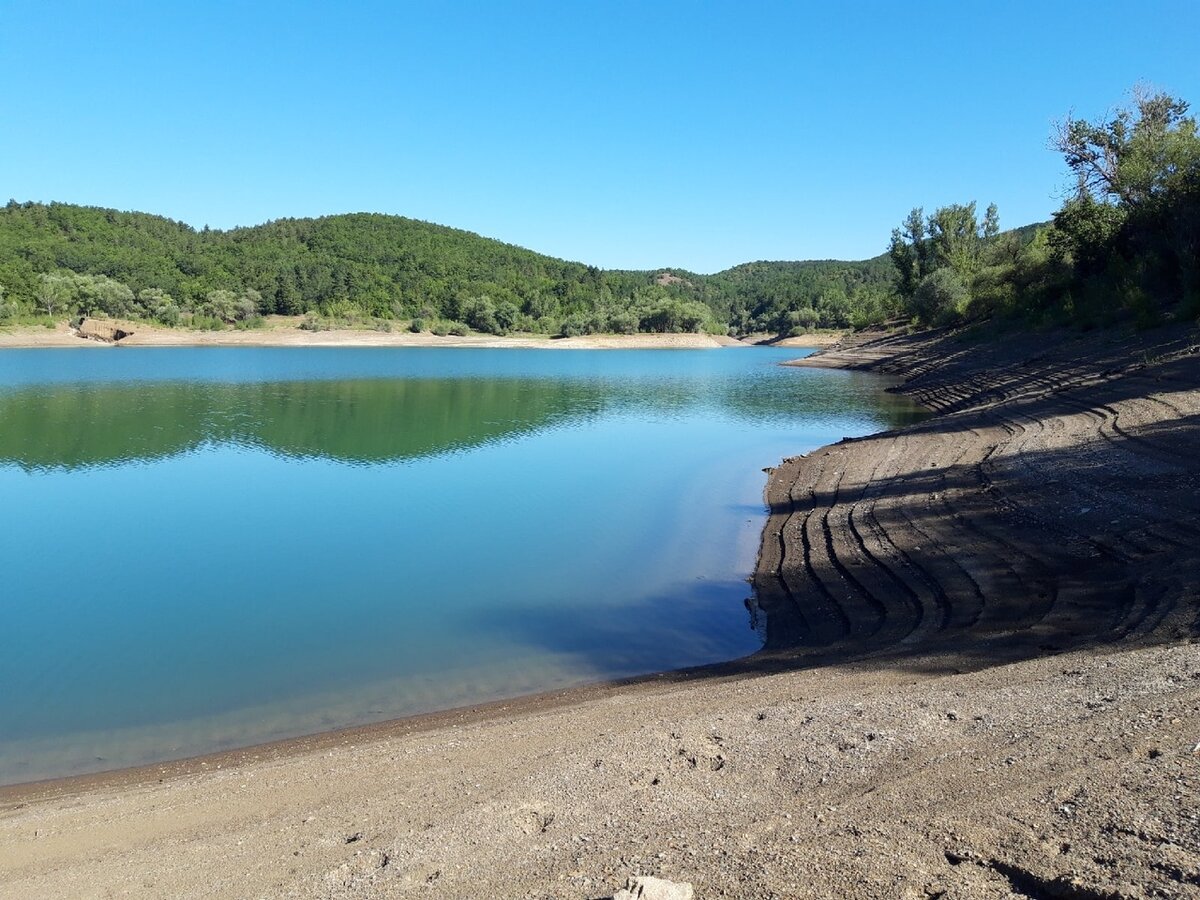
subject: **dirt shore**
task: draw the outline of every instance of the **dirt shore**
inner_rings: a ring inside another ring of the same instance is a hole
[[[754,583],[769,642],[764,652],[737,663],[315,739],[280,751],[255,751],[74,782],[0,790],[0,897],[608,897],[633,873],[693,882],[698,897],[1119,898],[1200,896],[1200,337],[1177,327],[1140,334],[1043,335],[976,343],[966,335],[866,336],[803,362],[888,372],[936,414],[918,426],[838,444],[785,462],[767,476],[768,521]]]
[[[271,316],[263,327],[245,330],[206,331],[168,328],[141,322],[120,323],[131,334],[115,344],[83,338],[64,322],[50,328],[37,326],[0,328],[0,348],[100,348],[150,346],[262,346],[429,347],[467,347],[557,349],[697,349],[739,345],[743,343],[730,338],[701,334],[590,335],[567,338],[553,338],[543,335],[524,335],[501,336],[482,334],[437,336],[428,332],[386,331],[357,328],[340,328],[323,331],[307,331],[298,327],[299,318]],[[790,343],[786,346],[820,346],[817,335],[811,343]]]

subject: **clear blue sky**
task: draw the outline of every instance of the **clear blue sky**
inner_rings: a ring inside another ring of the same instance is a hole
[[[1068,184],[1059,158],[1046,147],[1052,124],[1068,112],[1094,119],[1122,100],[1133,83],[1143,80],[1200,105],[1200,1],[1066,2],[631,2],[327,3],[281,2],[68,2],[0,0],[0,199],[62,201],[154,212],[194,224],[223,228],[281,218],[363,210],[400,214],[467,229],[550,254],[613,268],[683,267],[706,273],[754,259],[863,258],[883,251],[891,229],[912,206],[996,201],[1006,227],[1048,218]]]

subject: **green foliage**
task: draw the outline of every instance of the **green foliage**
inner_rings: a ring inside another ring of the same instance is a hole
[[[911,305],[914,313],[922,321],[934,324],[943,324],[957,318],[965,309],[969,296],[968,290],[953,267],[944,267],[935,270],[922,280],[914,292]]]
[[[1000,238],[998,210],[995,204],[989,204],[982,224],[977,220],[976,205],[973,201],[967,204],[954,204],[938,209],[926,219],[921,208],[914,208],[899,228],[893,230],[888,255],[896,274],[897,288],[905,311],[925,323],[944,322],[967,309],[967,298],[959,295],[979,272],[984,262],[984,250]],[[954,274],[953,280],[944,275],[932,282],[933,276],[944,271]]]
[[[13,299],[6,298],[6,291],[3,284],[0,284],[0,323],[7,323],[17,318],[22,312],[21,305]]]
[[[995,206],[989,206],[982,224],[975,222],[975,204],[946,206],[924,220],[921,209],[913,210],[900,228],[894,229],[889,255],[905,310],[927,324],[979,319],[996,315],[1019,317],[1033,324],[1072,324],[1087,328],[1127,320],[1146,328],[1170,316],[1192,318],[1200,314],[1200,134],[1185,102],[1163,94],[1139,91],[1132,104],[1099,123],[1068,119],[1060,128],[1056,143],[1076,181],[1077,191],[1054,215],[1053,225],[1000,234]]]
[[[828,261],[751,263],[708,276],[681,271],[612,271],[552,258],[466,232],[400,217],[366,214],[283,220],[229,231],[200,230],[158,216],[68,205],[11,202],[0,210],[0,276],[8,302],[56,317],[95,313],[151,319],[169,325],[225,324],[233,327],[267,314],[311,315],[307,326],[417,319],[465,323],[475,330],[501,334],[516,330],[542,333],[650,330],[736,332],[784,330],[792,312],[815,311],[818,327],[844,327],[851,322],[875,322],[895,311],[893,277],[885,257],[858,263]]]
[[[927,237],[926,227],[923,209],[919,207],[912,209],[900,228],[893,229],[888,254],[897,274],[899,292],[902,297],[911,297],[922,279],[931,271],[930,247]]]
[[[973,201],[965,205],[955,204],[938,209],[929,219],[929,240],[933,271],[948,267],[961,279],[969,279],[977,269],[982,245],[984,228],[976,219],[976,205]],[[998,228],[998,217],[988,227]],[[996,208],[993,203],[988,210],[994,213]]]
[[[1177,307],[1180,314],[1191,318],[1200,308],[1200,136],[1186,102],[1162,93],[1135,91],[1132,104],[1099,123],[1068,119],[1060,128],[1056,143],[1076,179],[1077,193],[1055,216],[1052,246],[1072,274],[1072,304],[1076,317],[1103,322],[1128,314],[1141,326],[1153,325]]]

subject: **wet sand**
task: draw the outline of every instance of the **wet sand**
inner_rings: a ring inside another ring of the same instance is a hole
[[[1200,519],[1200,335],[1180,327],[1141,334],[1043,335],[980,345],[960,335],[866,336],[804,362],[889,373],[936,415],[914,427],[845,442],[785,462],[767,476],[770,515],[754,580],[769,642],[763,653],[727,665],[457,711],[159,767],[0,791],[0,897],[104,896],[269,897],[608,897],[633,873],[694,882],[699,897],[1184,897],[1200,892]]]

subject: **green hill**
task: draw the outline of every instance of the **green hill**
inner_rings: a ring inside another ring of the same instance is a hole
[[[160,216],[73,205],[11,202],[0,211],[0,316],[37,310],[54,315],[100,314],[156,319],[167,324],[214,325],[249,320],[259,314],[312,314],[333,319],[421,320],[424,325],[463,323],[476,330],[502,333],[512,330],[572,333],[603,331],[783,331],[813,327],[839,327],[880,317],[891,296],[894,277],[886,255],[868,261],[753,262],[709,276],[678,270],[616,271],[558,259],[460,230],[395,216],[360,213],[308,219],[286,219],[225,231],[198,229]]]

